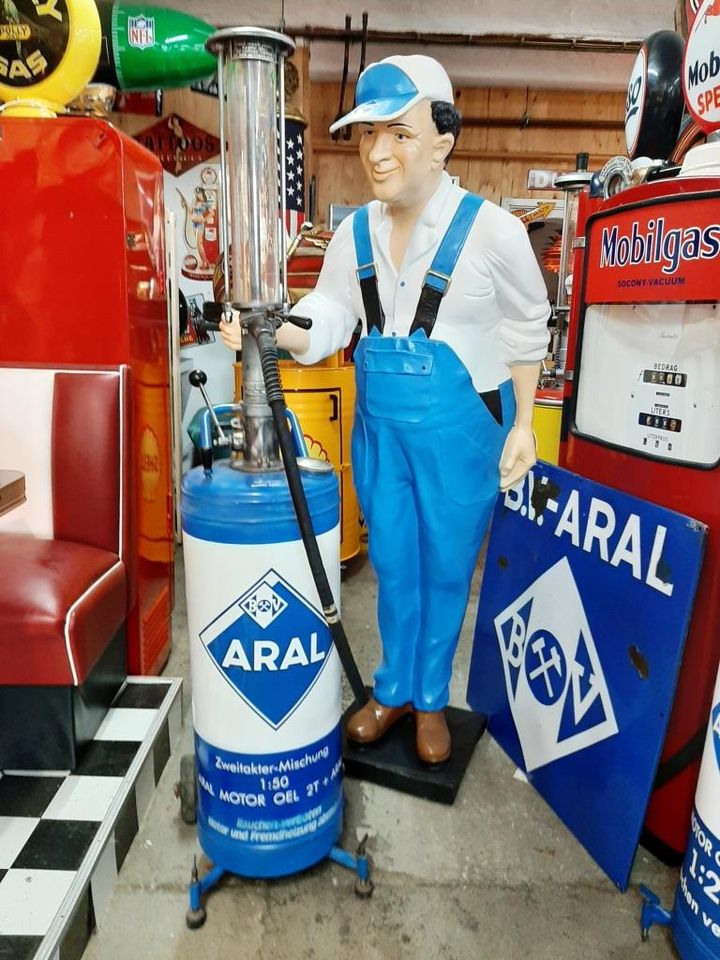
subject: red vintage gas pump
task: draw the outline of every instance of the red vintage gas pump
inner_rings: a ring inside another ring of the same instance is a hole
[[[717,411],[720,388],[720,269],[720,164],[715,177],[682,176],[630,189],[609,200],[586,222],[584,270],[579,291],[575,335],[569,347],[570,368],[574,371],[573,395],[566,397],[567,437],[560,454],[563,466],[605,484],[697,518],[710,527],[707,551],[666,744],[645,826],[666,856],[681,855],[684,848],[715,673],[720,655],[720,540],[715,533],[720,527],[720,422]]]
[[[133,673],[158,673],[167,659],[170,646],[170,613],[173,603],[174,539],[172,525],[167,314],[163,234],[163,184],[160,163],[148,152],[100,118],[55,116],[92,76],[100,46],[100,26],[95,5],[87,0],[64,0],[57,7],[66,44],[47,49],[41,96],[45,102],[39,112],[32,84],[0,85],[0,100],[18,97],[0,113],[0,154],[3,228],[0,232],[0,262],[5,280],[0,301],[0,340],[3,363],[20,365],[35,363],[104,365],[129,364],[132,389],[133,445],[128,454],[133,485],[131,531],[134,542],[130,595],[135,597],[127,625],[129,670]],[[84,63],[73,59],[82,38],[89,47]],[[39,13],[28,3],[23,8],[30,24]],[[88,459],[92,459],[92,429],[88,429]],[[32,41],[34,27],[23,27]],[[2,34],[6,47],[15,43]]]
[[[670,862],[680,862],[685,847],[720,647],[720,366],[720,143],[708,142],[688,151],[681,168],[621,159],[604,171],[605,198],[595,202],[586,195],[581,205],[574,275],[574,298],[568,349],[568,368],[573,374],[566,382],[560,463],[568,468],[600,482],[697,518],[708,525],[710,534],[670,724],[645,825],[645,845]],[[629,150],[640,140],[648,152],[647,120],[634,109],[649,85],[647,49],[639,80],[635,70],[628,94],[630,121]],[[673,590],[671,560],[663,575],[666,590]],[[624,546],[629,556],[643,547],[629,540]]]

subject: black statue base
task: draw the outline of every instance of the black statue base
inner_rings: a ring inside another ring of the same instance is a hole
[[[343,755],[346,775],[439,803],[453,804],[476,745],[486,729],[486,716],[452,706],[447,707],[447,720],[452,742],[452,754],[448,761],[436,766],[426,765],[418,759],[415,747],[415,724],[412,715],[404,717],[376,743],[360,746],[343,736]],[[354,703],[343,715],[343,730],[347,718],[357,709]]]

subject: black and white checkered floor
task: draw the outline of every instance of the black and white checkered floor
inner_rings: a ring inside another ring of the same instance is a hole
[[[103,909],[168,759],[182,722],[181,681],[151,678],[128,678],[75,772],[29,773],[4,772],[0,777],[0,960],[79,960]]]

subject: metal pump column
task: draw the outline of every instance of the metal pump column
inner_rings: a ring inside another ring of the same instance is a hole
[[[278,138],[277,108],[280,104],[280,130],[283,126],[283,96],[284,58],[295,48],[292,40],[283,34],[254,27],[235,27],[216,32],[207,47],[217,54],[221,119],[221,164],[224,208],[225,310],[239,309],[243,326],[242,359],[244,452],[240,468],[252,471],[282,469],[271,411],[268,405],[256,338],[247,329],[250,317],[282,311],[287,300],[284,279],[285,249],[284,215],[281,220],[277,213],[285,204],[278,188],[278,165],[282,176],[285,166],[285,137]]]

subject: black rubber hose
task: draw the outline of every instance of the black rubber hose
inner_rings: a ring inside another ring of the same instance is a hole
[[[256,335],[268,403],[271,409],[290,492],[309,564],[326,620],[357,705],[362,707],[369,698],[353,655],[338,612],[316,539],[295,453],[287,426],[286,407],[280,376],[275,338],[269,331],[261,330]]]

